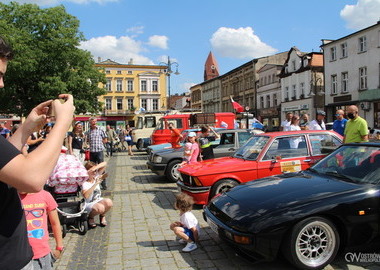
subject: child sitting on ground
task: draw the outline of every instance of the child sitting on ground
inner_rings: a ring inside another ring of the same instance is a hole
[[[198,248],[196,242],[198,242],[199,238],[200,231],[200,227],[197,219],[191,211],[193,206],[194,202],[192,197],[184,193],[180,193],[176,195],[175,208],[180,211],[180,221],[173,222],[170,226],[170,228],[177,236],[181,238],[179,241],[181,243],[187,243],[186,247],[181,250],[185,252],[190,252]]]
[[[63,250],[63,244],[61,226],[57,211],[57,204],[51,194],[44,190],[39,191],[41,192],[31,193],[20,192],[20,198],[24,209],[27,222],[27,230],[29,243],[32,247],[34,255],[33,258],[33,266],[35,270],[40,269],[46,270],[47,269],[53,269],[53,262],[60,257]],[[56,244],[56,247],[52,252],[49,245],[48,218],[51,225]]]

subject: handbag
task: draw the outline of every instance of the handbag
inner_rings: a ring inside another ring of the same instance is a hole
[[[84,150],[85,158],[86,162],[88,160],[90,160],[90,150]]]
[[[126,135],[125,137],[125,141],[131,141],[132,139],[130,135]]]

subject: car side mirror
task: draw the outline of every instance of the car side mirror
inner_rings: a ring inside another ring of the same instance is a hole
[[[280,157],[282,156],[273,156],[272,159],[272,163],[276,163],[283,158]]]

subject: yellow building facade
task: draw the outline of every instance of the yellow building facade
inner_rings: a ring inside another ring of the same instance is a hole
[[[101,68],[102,72],[105,72],[106,78],[106,85],[100,84],[100,87],[104,87],[108,93],[99,97],[99,101],[103,103],[103,109],[101,117],[103,121],[108,121],[112,124],[113,121],[129,123],[134,122],[137,114],[141,112],[148,114],[167,110],[166,96],[167,87],[165,71],[167,67],[159,65],[133,65],[132,60],[127,64],[121,64],[108,59],[108,60],[96,63],[96,67]]]

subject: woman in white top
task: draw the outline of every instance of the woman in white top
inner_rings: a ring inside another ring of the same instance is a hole
[[[290,131],[294,131],[301,130],[300,125],[299,127],[300,119],[298,115],[294,115],[291,120],[289,129],[287,130]]]
[[[105,213],[109,211],[113,204],[111,199],[101,197],[101,191],[99,185],[108,175],[104,173],[107,162],[103,162],[99,164],[96,164],[92,162],[87,162],[85,166],[89,175],[89,179],[83,183],[82,188],[82,193],[86,201],[86,210],[89,214],[88,221],[89,227],[94,228],[97,226],[94,221],[94,217],[99,214],[100,224],[102,226],[108,226],[105,217]]]

